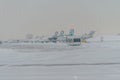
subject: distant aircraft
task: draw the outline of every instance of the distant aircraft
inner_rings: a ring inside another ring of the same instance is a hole
[[[59,33],[57,30],[54,35],[50,37],[46,37],[42,36],[43,37],[38,36],[34,38],[33,39],[33,35],[27,35],[27,39],[23,40],[25,39],[21,40],[17,40],[3,41],[3,43],[11,44],[11,43],[15,45],[21,45],[22,42],[22,45],[28,45],[26,44],[30,45],[31,43],[31,45],[35,44],[46,43],[52,43],[50,42],[57,43],[64,43],[74,46],[78,46],[82,43],[80,42],[86,41],[86,39],[92,38],[95,32],[96,31],[91,31],[87,34],[81,35],[83,36],[78,35],[74,35],[74,29],[70,29],[69,33],[67,34],[65,34],[63,30]]]
[[[65,34],[63,30],[62,30],[59,35],[59,32],[56,31],[54,35],[52,37],[48,38],[50,41],[55,42],[57,41],[64,42],[66,41],[66,38],[71,37],[75,37],[77,36],[75,35],[74,34],[74,29],[70,29],[69,34]],[[91,38],[92,38],[95,33],[95,31],[91,30],[93,31],[90,31],[87,35],[86,33],[81,36],[80,35],[78,36],[77,37],[78,38],[82,39],[80,40],[85,40]]]

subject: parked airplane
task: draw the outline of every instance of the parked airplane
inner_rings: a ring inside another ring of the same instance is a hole
[[[37,45],[35,44],[48,43],[46,44],[51,43],[56,43],[54,44],[58,43],[62,43],[67,44],[71,46],[77,46],[81,44],[81,41],[91,38],[92,38],[95,32],[96,31],[90,31],[90,33],[89,34],[85,34],[81,36],[76,36],[74,33],[74,29],[71,29],[69,32],[69,34],[65,34],[63,30],[59,33],[59,32],[56,31],[54,35],[53,36],[48,38],[46,37],[42,37],[38,39],[38,38],[33,39],[35,38],[30,39],[20,40],[14,40],[4,41],[1,43],[5,43],[15,45],[32,45],[34,44]]]

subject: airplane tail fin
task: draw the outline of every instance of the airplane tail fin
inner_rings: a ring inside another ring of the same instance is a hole
[[[61,31],[59,36],[64,36],[65,35],[63,30]]]
[[[87,39],[92,38],[95,33],[95,31],[90,31],[89,34],[85,34],[81,36],[83,37],[80,38],[84,39]]]
[[[57,30],[54,35],[54,37],[58,37],[59,34]]]
[[[95,33],[95,31],[90,31],[89,35],[88,33],[89,38],[92,38]]]
[[[71,29],[69,32],[69,36],[74,36],[74,29]]]

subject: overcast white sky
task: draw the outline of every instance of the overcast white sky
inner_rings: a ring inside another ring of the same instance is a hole
[[[27,34],[42,35],[52,35],[56,30],[60,31],[61,30],[65,30],[66,33],[67,31],[68,33],[69,29],[73,28],[75,29],[77,34],[79,33],[81,34],[87,32],[88,32],[91,30],[96,30],[96,34],[102,35],[105,34],[116,34],[120,32],[120,0],[0,0],[0,39],[10,39],[25,38],[23,37]]]

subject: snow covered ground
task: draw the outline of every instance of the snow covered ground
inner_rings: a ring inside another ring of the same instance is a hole
[[[0,80],[120,80],[120,42],[117,37],[113,37],[117,39],[112,40],[113,36],[112,38],[107,39],[102,42],[100,42],[98,38],[98,41],[92,41],[91,39],[89,43],[83,43],[81,46],[77,47],[72,47],[64,45],[65,46],[53,47],[47,47],[47,49],[39,49],[40,47],[35,48],[31,48],[31,46],[29,49],[23,48],[19,48],[21,49],[10,47],[9,49],[9,46],[6,48],[1,47],[0,50]],[[97,40],[95,38],[92,40]]]

